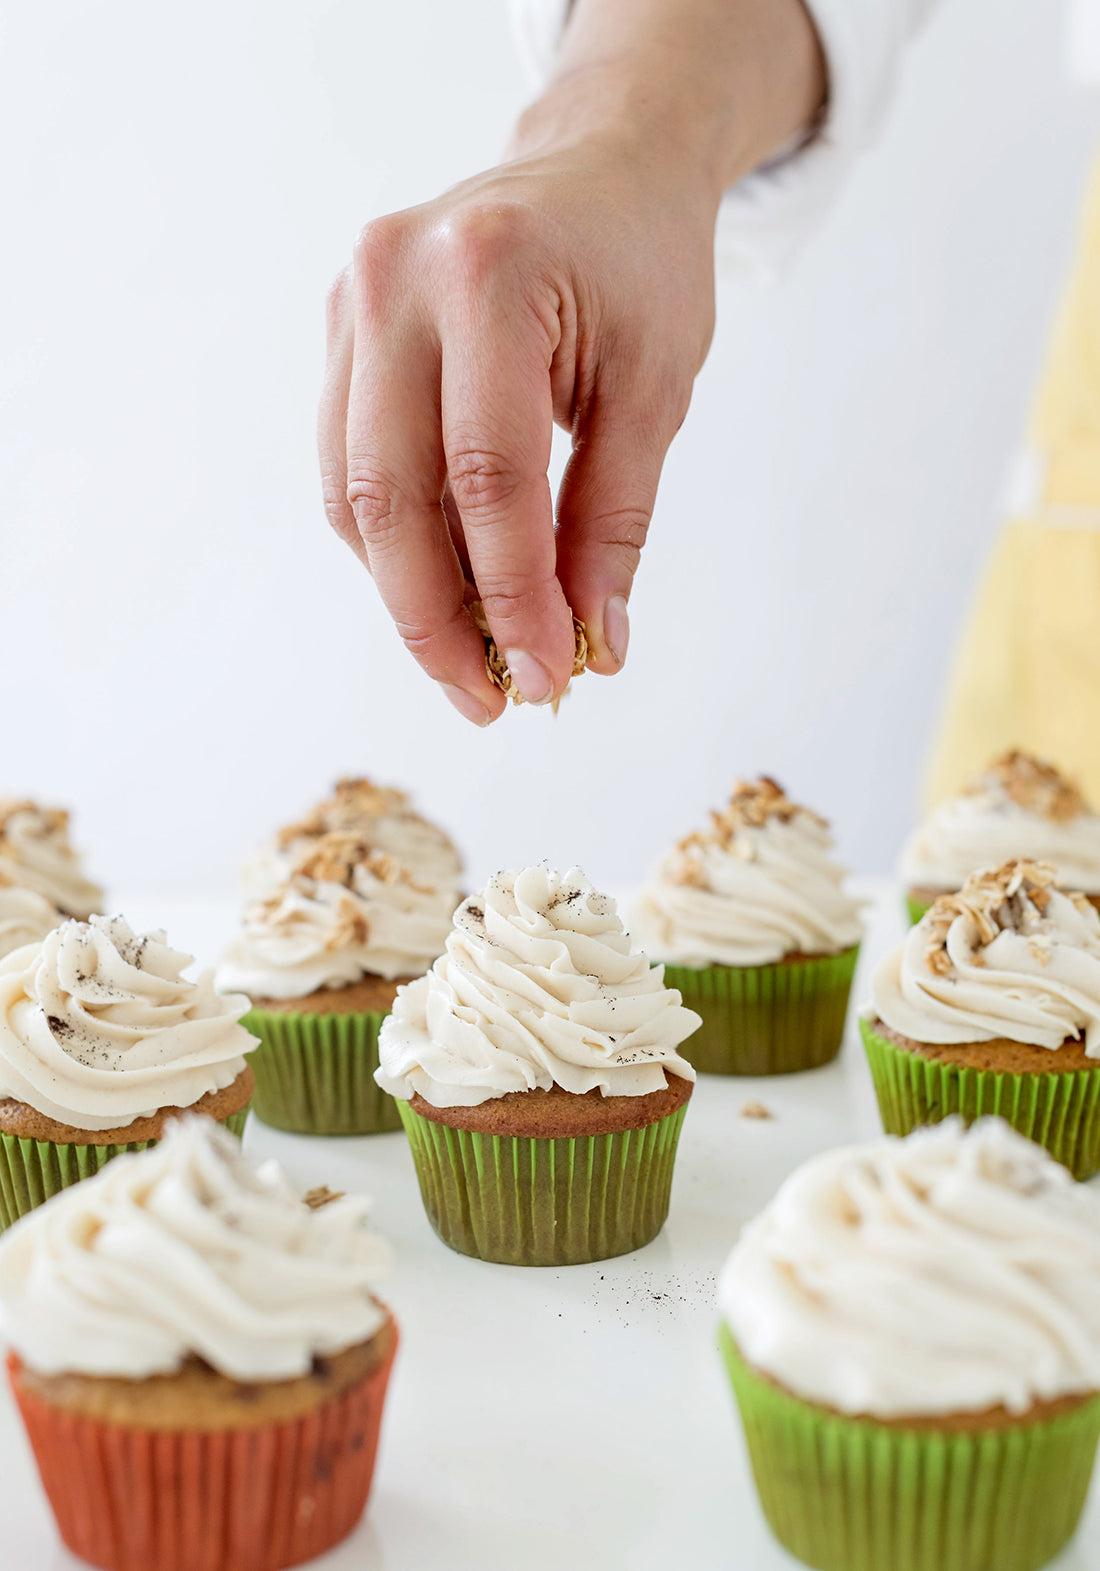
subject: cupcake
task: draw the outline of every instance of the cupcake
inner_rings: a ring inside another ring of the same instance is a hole
[[[826,820],[790,801],[776,782],[764,777],[749,783],[739,782],[725,810],[712,813],[710,829],[688,835],[656,864],[640,898],[636,926],[646,951],[664,962],[666,978],[704,1021],[685,1051],[696,1068],[709,1073],[756,1075],[791,1072],[823,1065],[839,1053],[862,929],[858,902],[844,891],[844,869],[831,859],[832,840]]]
[[[103,908],[103,889],[86,878],[68,836],[69,814],[62,809],[45,808],[30,800],[0,798],[0,958],[25,944],[39,940],[68,917],[84,918]]]
[[[208,1113],[239,1133],[243,1128],[254,1079],[244,1057],[255,1043],[239,1022],[249,1000],[216,995],[209,971],[193,982],[182,976],[192,957],[169,948],[161,931],[138,937],[122,917],[93,916],[86,923],[69,919],[38,942],[16,950],[0,961],[0,1228],[4,1228],[58,1190],[89,1175],[122,1150],[143,1148],[160,1138],[166,1118],[186,1108]]]
[[[364,1510],[371,1482],[386,1386],[396,1346],[395,1324],[373,1290],[387,1252],[364,1228],[364,1203],[319,1192],[300,1200],[273,1163],[253,1171],[234,1142],[206,1118],[173,1121],[156,1148],[121,1157],[93,1178],[57,1196],[10,1231],[0,1245],[0,1296],[10,1381],[61,1537],[74,1554],[109,1571],[274,1571],[320,1554],[349,1534]]]
[[[1100,905],[1100,816],[1089,808],[1078,789],[1054,767],[1029,754],[1014,750],[1002,755],[958,796],[944,801],[912,835],[904,848],[900,866],[910,918],[915,923],[941,894],[956,892],[972,872],[1020,857],[1054,864],[1065,887],[1085,892],[1094,904]]]
[[[422,974],[443,951],[458,895],[452,882],[430,885],[388,854],[375,851],[365,839],[351,831],[332,831],[304,843],[284,883],[246,907],[241,930],[228,949],[218,975],[219,986],[249,994],[254,1004],[244,1023],[262,1043],[252,1060],[256,1078],[254,1110],[265,1122],[282,1129],[328,1135],[366,1134],[401,1129],[394,1102],[375,1082],[378,1033],[400,985]]]
[[[315,806],[303,819],[284,827],[255,853],[242,872],[242,883],[246,899],[258,899],[271,894],[290,877],[300,856],[306,853],[324,836],[334,832],[356,835],[374,851],[389,855],[427,887],[454,890],[452,909],[460,897],[462,859],[446,832],[415,811],[406,792],[394,788],[378,786],[364,777],[349,777],[337,781],[331,796]]]
[[[695,1072],[676,1050],[699,1023],[630,940],[610,898],[598,892],[578,868],[563,876],[543,866],[498,873],[482,892],[459,906],[444,952],[426,976],[401,988],[380,1033],[378,1083],[395,1097],[409,1137],[426,1211],[439,1237],[455,1250],[487,1260],[522,1265],[566,1265],[636,1250],[657,1235],[667,1215],[675,1151]]]
[[[1100,914],[1083,894],[1069,894],[1056,887],[1054,869],[1022,859],[970,877],[957,895],[941,896],[897,948],[882,959],[873,976],[872,997],[860,1023],[885,1129],[898,1135],[958,1112],[969,1122],[983,1114],[997,1114],[1045,1147],[1080,1179],[1100,1171]]]
[[[1100,1424],[1100,1200],[1000,1120],[986,1118],[968,1131],[954,1118],[938,1128],[824,1153],[799,1168],[742,1236],[719,1278],[720,1340],[740,1409],[750,1458],[765,1516],[784,1548],[823,1571],[1037,1571],[1072,1537],[1086,1497]]]

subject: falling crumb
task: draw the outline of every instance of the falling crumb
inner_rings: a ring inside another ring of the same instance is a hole
[[[741,1106],[740,1117],[757,1120],[768,1120],[774,1117],[770,1110],[759,1101],[748,1101]]]
[[[343,1197],[345,1191],[333,1191],[324,1185],[309,1190],[303,1197],[303,1203],[312,1210],[318,1210],[326,1205]]]

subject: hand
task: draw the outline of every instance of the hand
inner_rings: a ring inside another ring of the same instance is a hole
[[[587,625],[590,669],[609,675],[622,668],[629,636],[627,605],[667,448],[687,412],[692,384],[709,346],[714,320],[713,233],[720,194],[749,144],[730,135],[736,154],[708,156],[723,140],[729,84],[715,79],[711,109],[701,59],[716,46],[684,25],[692,6],[726,32],[737,7],[772,18],[788,9],[812,33],[798,0],[674,0],[648,0],[660,27],[674,30],[661,46],[660,73],[628,47],[624,64],[575,67],[521,122],[510,161],[423,206],[368,223],[329,297],[327,366],[318,436],[328,521],[367,566],[405,644],[463,715],[483,726],[501,714],[505,700],[485,674],[484,644],[464,606],[478,598],[521,695],[536,705],[559,697],[571,676],[574,648],[571,611]],[[591,12],[590,42],[605,54],[623,0],[577,0],[575,22]],[[554,511],[547,479],[552,419],[572,433],[573,451]],[[639,27],[639,0],[626,0],[625,26]],[[673,94],[673,105],[653,105],[655,80]]]

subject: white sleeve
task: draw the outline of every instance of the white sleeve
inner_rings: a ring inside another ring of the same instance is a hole
[[[829,100],[823,123],[811,139],[781,154],[730,189],[723,202],[717,233],[718,255],[741,271],[767,278],[783,271],[831,205],[855,157],[874,140],[893,92],[904,45],[939,0],[805,0],[821,38],[828,68]],[[551,73],[558,41],[568,16],[570,0],[511,0],[514,35],[524,64],[533,81],[541,86]]]

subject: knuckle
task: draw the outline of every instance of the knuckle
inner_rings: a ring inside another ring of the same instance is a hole
[[[511,463],[498,454],[480,446],[461,446],[448,452],[448,474],[451,491],[464,523],[476,523],[494,516],[514,502],[524,482]]]
[[[405,647],[416,660],[429,669],[444,640],[456,631],[456,625],[469,620],[460,604],[432,625],[423,618],[395,615],[394,620],[396,629]]]
[[[358,532],[364,543],[371,548],[384,548],[394,537],[396,530],[394,511],[395,488],[391,480],[380,470],[358,465],[349,465],[344,504],[350,507],[354,516]]]
[[[532,234],[532,216],[527,208],[514,202],[493,202],[483,201],[463,207],[449,219],[446,232],[448,248],[453,261],[462,277],[476,281],[498,270],[502,263],[527,244]]]
[[[535,590],[518,588],[514,582],[495,584],[491,581],[487,582],[481,577],[478,584],[484,611],[491,620],[502,623],[526,616],[532,609],[535,602]]]

